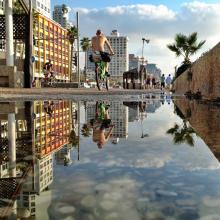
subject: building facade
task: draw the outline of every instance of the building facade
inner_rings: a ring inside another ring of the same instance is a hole
[[[111,57],[111,60],[109,68],[109,72],[111,76],[111,79],[115,81],[116,82],[122,82],[123,80],[123,73],[128,70],[128,61],[129,63],[128,56],[128,37],[124,36],[120,36],[120,35],[117,30],[113,30],[110,36],[106,36],[109,41],[112,47],[114,52],[114,56]]]
[[[50,0],[32,0],[32,7],[42,14],[43,15],[49,18],[51,17],[51,5]]]
[[[143,58],[136,56],[133,54],[129,54],[129,70],[137,68],[141,67],[139,66],[142,65],[147,65],[147,60],[144,60],[143,62]]]
[[[160,79],[162,71],[155,65],[157,64],[150,64],[150,63],[146,65],[147,73],[151,75],[152,75],[158,79]]]
[[[1,16],[4,12],[4,0],[0,0],[0,14]]]
[[[53,20],[54,20],[58,23],[64,28],[68,28],[70,25],[69,20],[69,16],[70,8],[63,4],[64,5],[57,5],[54,7],[53,16]]]
[[[71,124],[70,102],[66,101],[59,101],[52,103],[53,107],[53,112],[50,116],[46,113],[45,109],[48,105],[47,101],[43,102],[44,101],[39,101],[34,103],[34,113],[36,116],[34,126],[35,124],[35,151],[39,158],[42,158],[47,155],[51,153],[56,151],[65,145],[69,143],[69,137],[71,126],[70,122]]]
[[[33,65],[33,70],[34,74],[33,76],[36,80],[37,87],[39,83],[38,80],[44,78],[43,69],[44,64],[51,58],[53,66],[52,68],[55,73],[56,79],[60,81],[70,81],[70,45],[67,34],[67,30],[61,27],[61,25],[46,17],[42,15],[37,14],[34,19],[34,34],[35,42],[33,54],[35,58],[35,61]]]

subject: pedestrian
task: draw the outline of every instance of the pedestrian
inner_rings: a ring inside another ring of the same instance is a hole
[[[166,85],[169,90],[171,89],[171,81],[172,83],[171,75],[169,74],[166,79]]]
[[[150,87],[151,80],[150,75],[147,75],[146,84],[146,88],[149,89]]]
[[[152,80],[152,88],[155,89],[156,87],[156,79],[153,75]]]
[[[165,77],[163,73],[160,80],[161,82],[161,90],[164,90],[165,86]]]

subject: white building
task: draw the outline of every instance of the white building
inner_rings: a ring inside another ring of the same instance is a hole
[[[110,104],[109,110],[109,114],[112,121],[112,124],[114,124],[114,128],[112,133],[112,137],[115,139],[116,138],[127,138],[128,136],[128,107],[122,104],[124,103],[121,102],[111,102],[107,103]],[[92,118],[93,119],[94,119],[96,114],[96,102],[89,102],[88,104],[87,102],[86,113],[86,120],[88,124]]]
[[[36,170],[36,175],[35,173],[36,181],[36,192],[40,194],[40,192],[41,192],[47,188],[53,181],[53,158],[52,154],[48,154],[50,155],[43,157],[45,158],[39,159],[38,158],[37,163],[35,168]]]
[[[0,14],[3,14],[4,12],[4,0],[0,0]]]
[[[51,17],[50,12],[51,14],[51,7],[50,0],[32,0],[32,7],[42,14],[45,15],[45,16],[50,18]]]
[[[54,7],[53,16],[53,20],[54,20],[58,23],[64,28],[68,28],[70,25],[69,20],[69,16],[70,8],[68,7],[64,4],[62,5],[57,5]]]
[[[128,37],[124,36],[120,36],[120,34],[116,31],[118,30],[113,30],[110,36],[106,36],[109,41],[113,49],[115,55],[111,57],[111,60],[109,68],[109,72],[111,76],[111,79],[118,82],[122,82],[123,80],[123,73],[126,71],[128,71],[128,61],[129,63],[128,54]]]
[[[128,107],[124,105],[123,106],[123,102],[110,102],[110,106],[109,111],[110,117],[112,120],[112,124],[114,124],[114,127],[112,135],[113,138],[127,138],[128,136]]]

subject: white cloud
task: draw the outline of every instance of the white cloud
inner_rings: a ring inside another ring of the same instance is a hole
[[[176,59],[175,55],[167,49],[166,45],[173,42],[175,34],[180,32],[186,34],[191,33],[195,31],[198,32],[199,40],[206,40],[206,43],[202,49],[198,53],[197,57],[205,51],[211,48],[218,43],[220,34],[220,28],[216,28],[220,26],[220,4],[211,4],[197,1],[182,4],[180,11],[176,12],[163,5],[159,5],[141,4],[112,7],[108,7],[101,9],[90,9],[82,8],[72,9],[75,11],[79,11],[80,17],[80,32],[82,37],[86,36],[90,37],[95,34],[96,28],[101,28],[106,35],[110,34],[111,30],[116,29],[123,35],[129,36],[129,53],[134,53],[140,56],[141,54],[142,41],[141,40],[143,36],[151,39],[150,44],[146,45],[145,50],[145,55],[150,62],[155,62],[166,73],[173,72],[175,65],[180,64],[181,59]],[[196,60],[196,56],[192,58]]]

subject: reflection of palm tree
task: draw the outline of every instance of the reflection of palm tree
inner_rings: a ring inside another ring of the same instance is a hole
[[[83,124],[83,126],[81,130],[81,134],[85,137],[89,137],[91,134],[91,129],[87,124]]]
[[[175,123],[174,127],[171,128],[165,133],[173,135],[173,140],[174,144],[179,144],[186,143],[191,146],[194,146],[194,142],[193,135],[195,133],[194,129],[190,126],[187,126],[186,122],[187,121],[183,120],[183,123],[182,127]]]
[[[72,130],[69,135],[69,141],[72,145],[74,147],[78,146],[79,142],[79,140],[78,136],[77,136],[75,131],[73,130]]]

